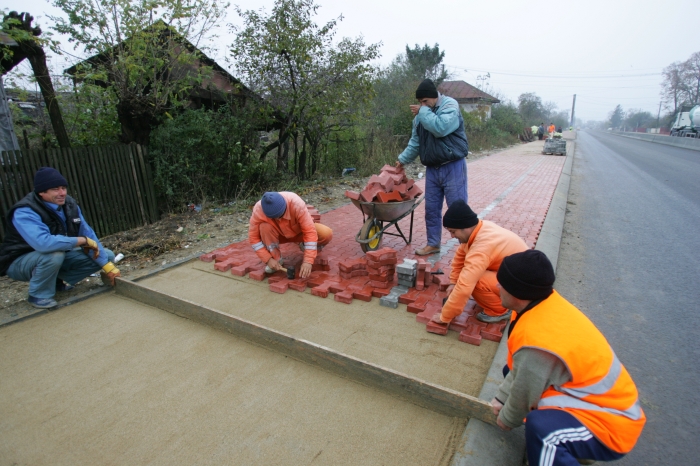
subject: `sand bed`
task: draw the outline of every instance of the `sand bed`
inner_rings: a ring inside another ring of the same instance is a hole
[[[330,348],[336,351],[472,396],[478,396],[497,348],[497,343],[483,340],[480,347],[458,341],[458,333],[452,331],[445,337],[427,333],[424,325],[416,323],[414,314],[406,312],[406,305],[400,305],[397,310],[379,306],[379,300],[374,297],[370,303],[354,300],[351,305],[335,302],[332,294],[326,299],[290,290],[280,295],[269,291],[267,283],[234,276],[227,272],[214,271],[211,263],[193,261],[139,282],[144,285],[167,294],[198,303],[229,314]]]
[[[447,461],[464,426],[464,420],[443,416],[212,329],[109,293],[0,330],[0,456],[2,464],[323,464],[438,464]]]

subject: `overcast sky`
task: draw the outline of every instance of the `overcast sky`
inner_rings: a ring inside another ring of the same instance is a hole
[[[513,0],[431,1],[401,0],[316,0],[321,7],[316,22],[320,24],[343,15],[338,27],[338,37],[356,37],[362,35],[367,43],[382,43],[380,65],[386,65],[409,45],[438,44],[445,53],[445,62],[453,78],[477,84],[477,78],[490,74],[489,87],[502,97],[517,102],[518,95],[533,91],[545,101],[555,102],[558,109],[570,111],[576,93],[576,116],[584,120],[604,120],[618,103],[625,109],[642,109],[656,115],[659,107],[662,69],[673,62],[685,60],[700,48],[693,20],[698,4],[697,0],[680,0],[670,3],[629,0],[591,0],[572,2],[526,2]],[[10,0],[4,8],[30,12],[46,30],[51,22],[45,15],[60,13],[47,2],[40,0]],[[216,57],[222,65],[231,36],[226,27],[221,27]],[[246,9],[271,9],[274,0],[240,0],[232,2]],[[51,60],[57,69],[63,69],[67,59],[71,65],[76,59],[59,57]],[[239,19],[231,6],[226,22],[239,23]],[[63,49],[82,57],[67,44]]]

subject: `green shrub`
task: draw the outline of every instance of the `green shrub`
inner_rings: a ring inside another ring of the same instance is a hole
[[[257,153],[257,133],[252,130],[244,109],[236,111],[224,109],[217,111],[201,110],[187,110],[166,121],[151,133],[149,152],[154,169],[154,181],[157,192],[165,203],[167,210],[190,203],[202,203],[208,200],[227,201],[238,197],[256,189],[263,182],[266,165],[259,160]]]

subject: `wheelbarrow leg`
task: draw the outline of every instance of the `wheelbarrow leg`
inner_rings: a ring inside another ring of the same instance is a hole
[[[408,243],[410,244],[412,241],[413,222],[414,218],[414,213],[415,209],[411,211],[410,230],[409,235],[409,239]]]

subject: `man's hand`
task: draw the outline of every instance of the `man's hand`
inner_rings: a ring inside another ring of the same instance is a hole
[[[299,277],[304,279],[309,277],[311,273],[312,269],[312,264],[311,264],[304,262],[301,266],[299,273]]]
[[[444,297],[449,297],[450,295],[453,291],[456,285],[452,284],[448,286],[446,290],[446,296]]]
[[[121,277],[120,271],[112,262],[108,262],[102,269],[101,274],[102,279],[104,283],[107,283],[111,286],[115,286],[115,278]]]
[[[503,405],[499,400],[494,397],[491,401],[492,410],[494,414],[494,415],[498,416],[500,412],[503,407]]]
[[[448,323],[442,321],[441,318],[441,314],[440,312],[436,312],[431,319],[432,322],[446,326]]]
[[[410,110],[414,117],[415,116],[418,114],[418,113],[422,105],[410,105]]]
[[[505,431],[513,430],[502,422],[498,416],[500,412],[503,407],[502,403],[494,397],[491,401],[492,409],[494,414],[497,418],[496,420],[498,427]]]
[[[99,255],[99,247],[97,243],[98,242],[96,242],[90,238],[86,237],[82,237],[85,241],[86,242],[82,244],[82,248],[84,253],[89,255],[90,250],[94,251],[94,255],[91,259],[97,259]],[[79,239],[79,243],[80,245],[80,241]]]
[[[277,271],[281,270],[283,268],[282,267],[276,259],[272,258],[270,258],[267,263],[266,265],[271,269]]]

